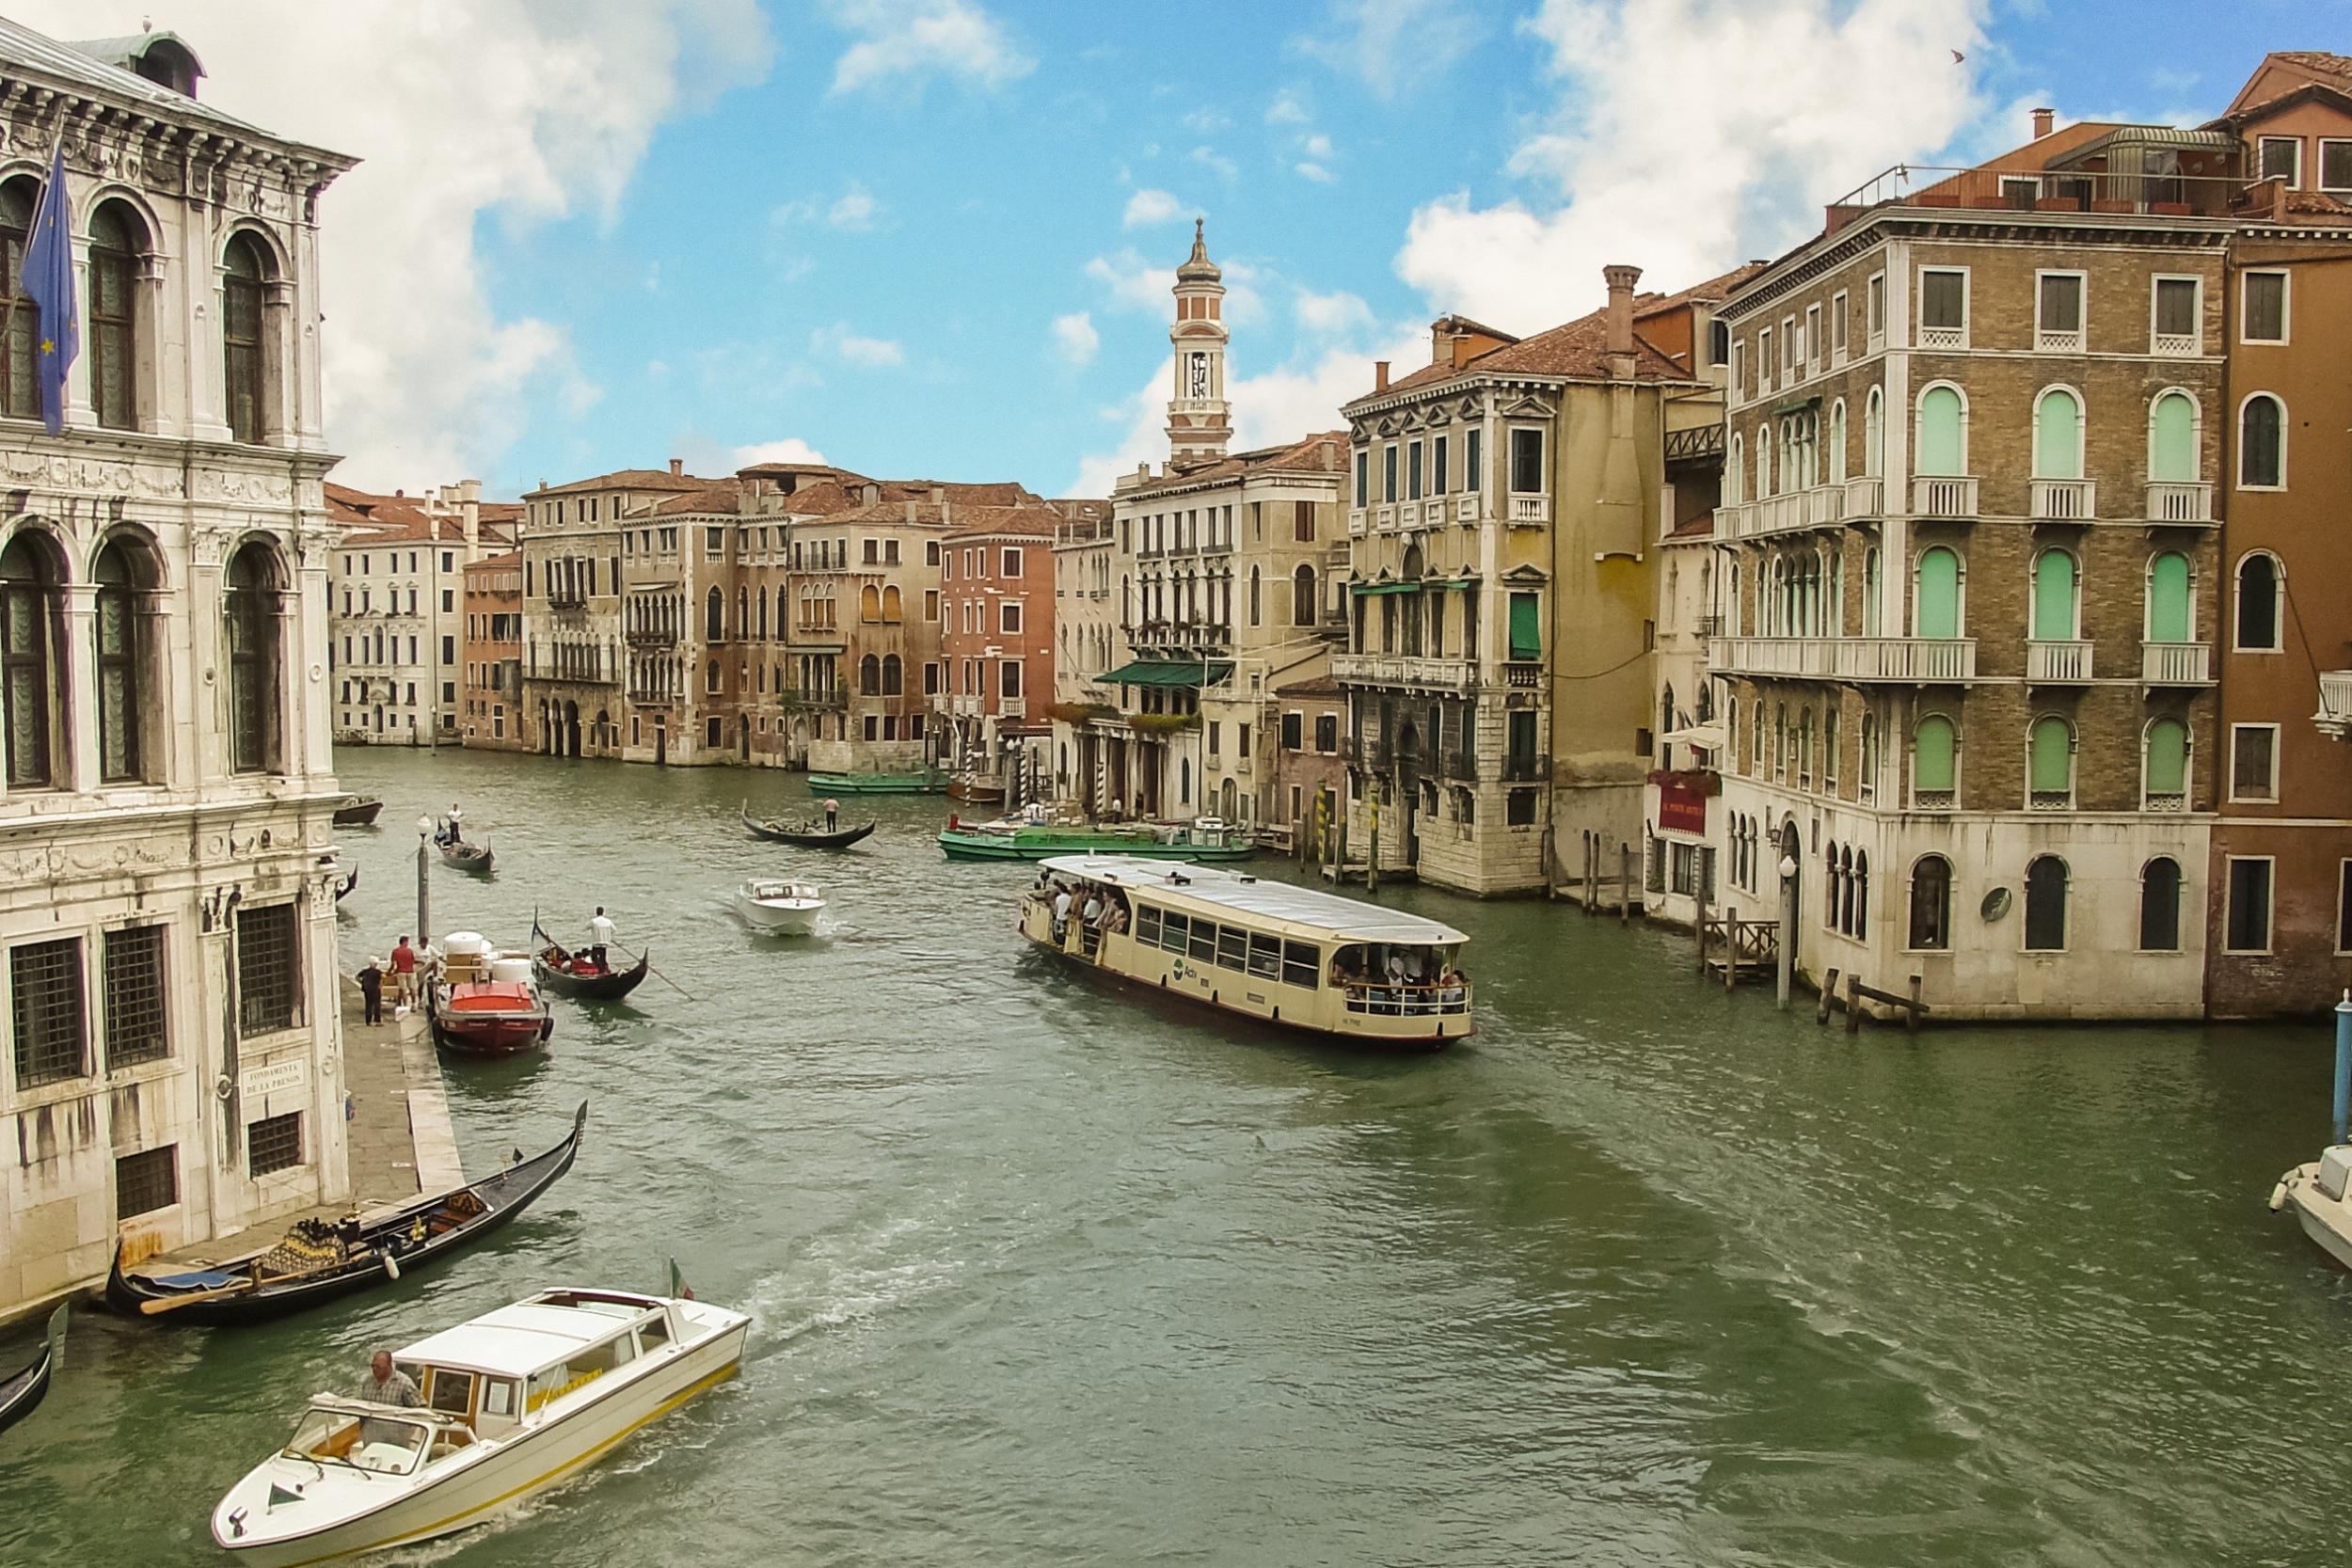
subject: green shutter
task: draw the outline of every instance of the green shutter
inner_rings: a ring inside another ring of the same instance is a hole
[[[2145,787],[2149,795],[2178,795],[2185,792],[2186,730],[2178,721],[2162,718],[2149,727],[2146,739]]]
[[[2155,557],[2150,569],[2148,641],[2158,642],[2185,642],[2190,641],[2189,570],[2186,557],[2176,552],[2166,552]]]
[[[1948,791],[1954,789],[1956,736],[1950,721],[1939,715],[1922,719],[1915,733],[1914,787],[1917,792]]]
[[[1916,637],[1948,640],[1959,637],[1959,563],[1957,556],[1949,549],[1938,546],[1924,552],[1919,561],[1916,603]]]
[[[1914,472],[1930,476],[1959,475],[1963,472],[1962,402],[1957,391],[1946,386],[1931,389],[1919,400],[1918,448]]]
[[[2065,721],[2056,717],[2044,717],[2035,722],[2030,733],[2030,789],[2037,794],[2063,794],[2069,789],[2069,763],[2070,735]]]
[[[1509,601],[1509,636],[1510,658],[1515,661],[1528,661],[1541,659],[1540,612],[1538,597],[1532,594],[1513,593]]]
[[[2193,483],[2198,477],[2194,404],[2185,394],[2170,391],[2158,399],[2153,413],[2150,480],[2158,483]]]
[[[2072,392],[2054,388],[2041,399],[2037,407],[2033,476],[2042,479],[2070,480],[2081,478],[2081,407]]]
[[[2069,641],[2074,637],[2074,563],[2072,555],[2062,550],[2051,549],[2038,556],[2034,565],[2031,638],[2041,641]]]

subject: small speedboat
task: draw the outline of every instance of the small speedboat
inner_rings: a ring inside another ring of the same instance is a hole
[[[826,904],[818,888],[813,883],[778,879],[751,879],[742,883],[737,897],[738,911],[747,924],[763,932],[789,935],[811,935]]]
[[[5,1431],[32,1413],[43,1402],[61,1355],[70,1307],[61,1304],[49,1318],[40,1352],[29,1365],[0,1380],[0,1431]]]
[[[547,1291],[395,1351],[393,1363],[419,1386],[422,1407],[401,1407],[326,1394],[314,1395],[287,1443],[231,1487],[212,1512],[211,1533],[219,1545],[257,1568],[279,1568],[430,1540],[486,1522],[495,1508],[550,1487],[612,1449],[628,1433],[739,1370],[750,1323],[748,1315],[684,1295],[665,1297],[610,1290],[570,1288]]]
[[[533,1050],[552,1033],[552,1015],[534,983],[532,958],[494,954],[485,938],[471,932],[457,932],[444,940],[442,971],[425,986],[426,1011],[435,1044],[445,1050],[462,1054],[510,1055]]]
[[[2291,1208],[2307,1237],[2341,1265],[2352,1268],[2352,1145],[2339,1144],[2325,1148],[2319,1160],[2289,1170],[2275,1186],[2268,1203],[2274,1212]]]
[[[374,823],[383,807],[381,797],[355,794],[348,797],[331,812],[331,823],[336,826],[370,826]]]

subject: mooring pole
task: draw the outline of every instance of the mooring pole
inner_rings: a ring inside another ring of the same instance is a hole
[[[1795,879],[1798,868],[1793,857],[1784,855],[1779,867],[1781,875],[1781,907],[1779,926],[1777,985],[1777,1006],[1785,1012],[1790,1005],[1794,948],[1796,942]]]
[[[432,929],[429,915],[429,844],[432,825],[430,817],[420,817],[420,841],[417,858],[417,916],[418,941],[421,944],[430,942]]]
[[[2340,1145],[2347,1142],[2347,1119],[2352,1117],[2352,990],[2345,990],[2336,1008],[2336,1045],[2333,1107],[2334,1142]]]

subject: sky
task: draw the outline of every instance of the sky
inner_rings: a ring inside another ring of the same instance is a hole
[[[1644,289],[1673,290],[1794,245],[1819,226],[1820,205],[1897,163],[1965,164],[2028,139],[2030,113],[2189,124],[2219,113],[2266,49],[2346,47],[2349,0],[0,0],[6,15],[62,39],[170,27],[203,59],[205,99],[270,130],[362,158],[322,202],[328,430],[346,483],[413,491],[472,476],[493,496],[674,457],[712,477],[762,458],[824,460],[876,476],[1020,481],[1044,495],[1107,495],[1113,475],[1164,456],[1171,281],[1200,216],[1231,291],[1229,388],[1244,447],[1339,427],[1338,406],[1371,388],[1373,360],[1425,364],[1430,319],[1454,309],[1524,336],[1598,306],[1603,263],[1641,265]]]

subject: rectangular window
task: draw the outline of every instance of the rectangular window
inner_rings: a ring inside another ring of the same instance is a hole
[[[1164,913],[1161,927],[1159,944],[1163,951],[1183,955],[1187,951],[1189,944],[1190,923],[1188,915],[1171,911]]]
[[[1540,599],[1534,593],[1514,592],[1509,596],[1509,658],[1514,661],[1530,661],[1541,659]]]
[[[2042,353],[2080,353],[2084,344],[2084,275],[2077,273],[2044,273],[2038,275],[2037,349]]]
[[[1463,480],[1464,490],[1475,494],[1483,491],[1484,478],[1482,458],[1483,441],[1483,430],[1474,427],[1466,432],[1465,459]]]
[[[1532,826],[1536,820],[1536,791],[1533,789],[1513,789],[1506,794],[1506,823],[1511,826]]]
[[[1820,373],[1825,351],[1821,306],[1814,305],[1808,307],[1805,319],[1805,356],[1808,372]]]
[[[1746,354],[1744,341],[1735,340],[1730,346],[1729,385],[1735,398],[1744,397],[1747,393],[1745,372]]]
[[[1283,945],[1283,984],[1309,990],[1318,989],[1322,976],[1322,950],[1317,943],[1286,940]]]
[[[2265,136],[2258,139],[2258,178],[2262,180],[2280,180],[2291,189],[2300,189],[2302,144],[2300,137],[2276,137]]]
[[[1293,537],[1295,543],[1314,543],[1317,536],[1315,503],[1304,500],[1293,501]],[[1230,545],[1231,508],[1227,508]]]
[[[172,1207],[179,1202],[177,1180],[177,1145],[118,1157],[115,1163],[116,1217],[118,1221]]]
[[[23,1089],[86,1074],[86,1008],[79,939],[66,939],[18,945],[8,952],[13,1055],[17,1087]]]
[[[2340,861],[2339,877],[2339,911],[2336,948],[2338,952],[2352,952],[2352,860]]]
[[[2230,952],[2255,953],[2267,951],[2270,945],[2273,862],[2266,858],[2229,859],[2225,937],[2225,948]]]
[[[1369,462],[1370,456],[1369,448],[1358,448],[1355,454],[1355,484],[1354,504],[1359,507],[1367,504],[1370,493]]]
[[[1422,442],[1415,441],[1407,445],[1407,482],[1406,499],[1419,500],[1422,496],[1424,477],[1424,451]]]
[[[1253,933],[1248,936],[1247,965],[1248,973],[1254,977],[1269,980],[1279,980],[1281,973],[1281,940],[1276,937]]]
[[[1830,322],[1831,341],[1830,346],[1833,362],[1843,363],[1849,354],[1850,312],[1849,294],[1844,291],[1839,291],[1832,297]]]
[[[302,974],[299,918],[294,903],[241,909],[234,919],[239,1026],[241,1036],[247,1037],[296,1027],[302,1021],[301,997]]]
[[[1250,937],[1245,929],[1232,927],[1218,927],[1216,962],[1219,967],[1238,972],[1246,972]]]
[[[999,663],[999,697],[1017,700],[1023,696],[1023,664],[1017,660],[1006,660]]]
[[[1191,925],[1186,956],[1204,963],[1214,963],[1216,959],[1217,926],[1214,921],[1202,918],[1194,920]]]
[[[1433,494],[1441,496],[1450,492],[1449,459],[1449,437],[1441,435],[1434,438],[1432,449],[1431,490]]]
[[[1883,346],[1885,328],[1886,308],[1885,275],[1880,272],[1869,277],[1866,288],[1866,328],[1868,346],[1874,350]]]
[[[1967,274],[1963,269],[1922,268],[1920,274],[1920,347],[1963,347],[1967,345]]]
[[[2231,800],[2265,801],[2277,800],[2276,748],[2279,727],[2274,724],[2233,724],[2230,797]]]
[[[1023,604],[1017,600],[1006,600],[999,605],[1000,634],[1019,634],[1023,628]]]
[[[2241,341],[2248,342],[2284,343],[2288,338],[2288,275],[2281,271],[2250,271],[2243,275]]]
[[[1799,332],[1798,317],[1791,315],[1783,317],[1781,328],[1781,351],[1780,367],[1784,384],[1793,383],[1804,363],[1804,354]]]
[[[1719,318],[1710,318],[1708,324],[1708,356],[1707,363],[1709,367],[1724,367],[1730,353],[1730,335],[1728,324]]]
[[[1770,326],[1759,329],[1756,340],[1756,368],[1759,391],[1770,391],[1773,383],[1773,331]]]
[[[2192,355],[2201,351],[2200,280],[2192,277],[2159,277],[2153,281],[2153,353],[2173,355]]]
[[[1383,454],[1384,471],[1382,499],[1384,503],[1393,503],[1397,498],[1398,477],[1398,466],[1397,448],[1393,443],[1384,447]]]
[[[1137,905],[1136,912],[1135,940],[1139,946],[1157,946],[1161,939],[1161,911],[1157,907]]]
[[[254,1178],[303,1164],[300,1112],[290,1112],[249,1123],[246,1129],[248,1173]]]
[[[1006,578],[1018,579],[1024,573],[1024,556],[1021,547],[1007,546],[1000,549],[1000,574]]]
[[[165,928],[162,925],[148,925],[106,931],[102,942],[104,1066],[109,1070],[169,1056],[166,999]]]
[[[1544,434],[1541,429],[1530,427],[1513,427],[1510,432],[1510,488],[1514,493],[1526,494],[1541,493],[1544,488]]]
[[[1317,752],[1326,754],[1335,753],[1338,749],[1338,716],[1327,714],[1317,717],[1315,724],[1316,747]]]
[[[2352,190],[2352,139],[2322,138],[2319,143],[2319,185],[2322,190],[2335,192]]]
[[[1280,715],[1279,744],[1285,751],[1301,751],[1304,736],[1304,715],[1297,711],[1289,711]]]
[[[941,666],[935,661],[926,661],[923,667],[923,690],[925,695],[936,695],[940,693]]]

